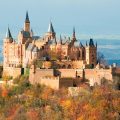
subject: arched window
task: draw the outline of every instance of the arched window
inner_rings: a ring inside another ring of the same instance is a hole
[[[72,68],[71,67],[71,65],[68,65],[68,69]]]

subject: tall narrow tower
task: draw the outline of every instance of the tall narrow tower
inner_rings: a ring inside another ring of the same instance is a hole
[[[73,44],[77,41],[76,38],[75,27],[73,27],[72,39],[69,45],[71,47],[75,45]]]
[[[97,62],[97,46],[94,45],[93,39],[90,39],[89,43],[90,44],[86,46],[86,60],[87,64],[91,66],[92,68],[96,66]]]
[[[75,27],[73,27],[73,34],[72,39],[75,43],[76,39]]]
[[[9,54],[10,50],[9,52],[9,46],[12,44],[13,40],[9,27],[8,27],[7,31],[6,36],[3,43],[3,61],[4,67],[7,66],[9,66]]]
[[[30,32],[30,22],[29,18],[28,11],[26,13],[26,17],[24,25],[24,31],[29,32]]]

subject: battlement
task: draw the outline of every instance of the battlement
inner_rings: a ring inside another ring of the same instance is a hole
[[[86,62],[83,60],[75,60],[77,61],[72,61],[72,67],[75,69],[79,69],[77,68],[81,69],[85,68]]]

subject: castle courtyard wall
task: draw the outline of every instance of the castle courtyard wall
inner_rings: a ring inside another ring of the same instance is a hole
[[[113,78],[112,77],[112,69],[56,69],[57,73],[59,73],[60,79],[55,79],[58,78],[54,76],[55,72],[53,69],[38,69],[38,68],[34,71],[32,68],[30,71],[29,82],[30,80],[31,84],[33,84],[37,83],[44,84],[51,87],[55,89],[58,89],[64,87],[73,87],[74,85],[79,86],[81,81],[82,80],[78,78],[84,78],[89,80],[89,84],[92,86],[97,83],[99,85],[101,85],[101,79],[104,78],[108,80],[111,80],[111,82]]]

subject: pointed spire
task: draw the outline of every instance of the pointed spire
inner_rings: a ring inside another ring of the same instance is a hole
[[[29,19],[28,10],[26,13],[26,17],[25,22],[30,22]]]
[[[75,31],[75,27],[73,27],[73,38],[76,38]]]
[[[96,43],[96,49],[97,47],[97,41]]]
[[[82,43],[80,42],[79,46],[82,47],[83,47]]]
[[[92,38],[90,38],[89,45],[90,46],[94,46],[94,43]]]
[[[75,27],[73,27],[73,34],[75,34]]]
[[[48,29],[48,32],[53,33],[54,33],[54,29],[51,21],[50,21]]]
[[[34,34],[33,29],[31,29],[31,36],[35,35]]]
[[[60,43],[62,46],[62,38],[60,34]]]
[[[13,39],[10,31],[9,27],[8,27],[6,35],[6,38],[11,39]]]
[[[86,42],[86,46],[88,46],[87,41]]]
[[[76,41],[76,36],[75,27],[73,27],[73,36],[72,37],[73,41]]]

